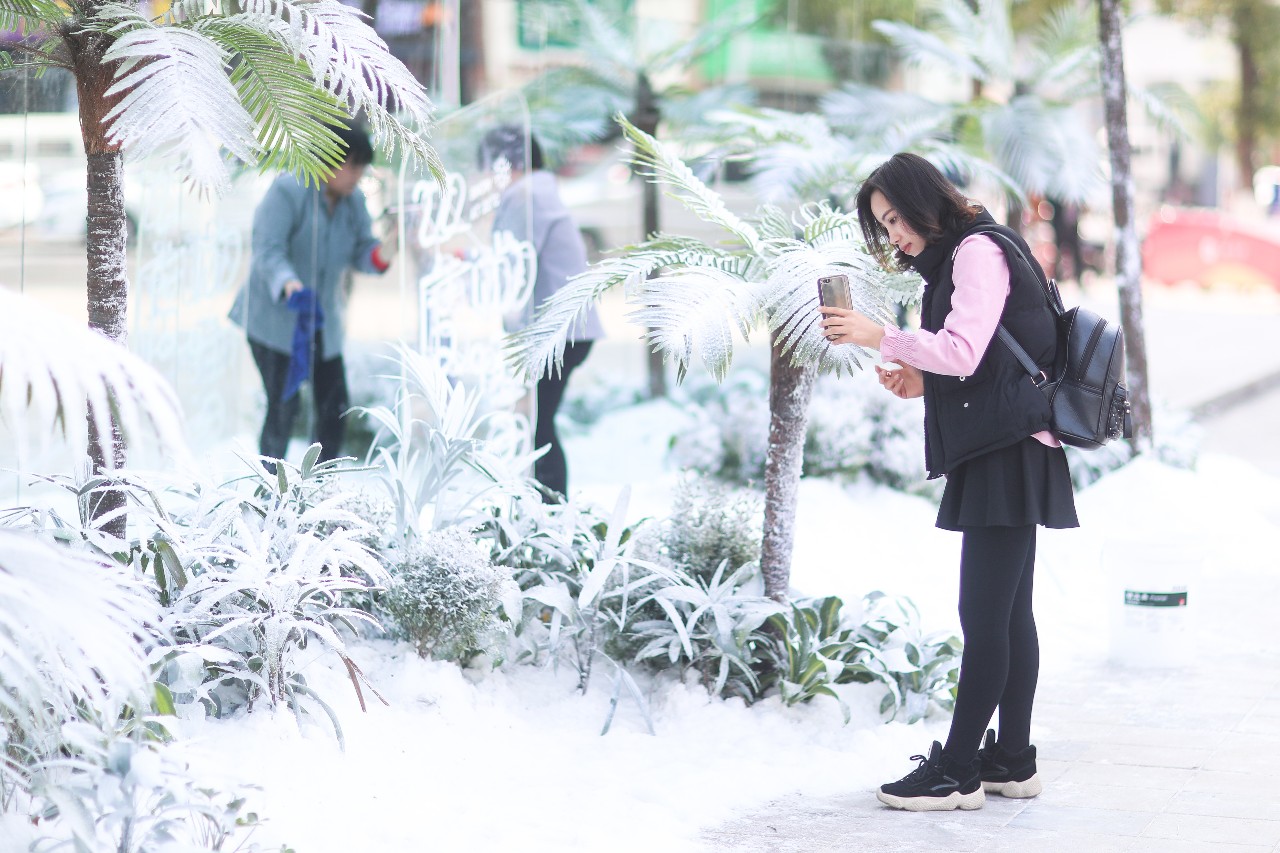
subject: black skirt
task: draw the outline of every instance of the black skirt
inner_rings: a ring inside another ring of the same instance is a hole
[[[970,527],[1012,526],[1036,524],[1051,528],[1073,528],[1079,526],[1065,450],[1046,446],[1034,438],[1028,437],[1014,445],[991,452],[964,462],[948,475],[935,526],[948,530],[963,530]]]

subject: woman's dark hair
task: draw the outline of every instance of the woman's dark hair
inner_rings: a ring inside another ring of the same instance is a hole
[[[514,124],[501,124],[489,130],[482,139],[479,152],[480,168],[487,168],[500,157],[504,157],[514,168],[523,170],[525,166],[525,147],[526,137],[524,128]],[[540,145],[533,135],[529,133],[528,140],[529,169],[539,170],[544,168],[544,156]]]
[[[895,155],[874,170],[863,183],[857,195],[856,207],[865,241],[872,254],[886,267],[894,265],[903,270],[910,266],[912,258],[895,250],[888,241],[886,230],[876,219],[871,209],[870,197],[878,189],[910,228],[930,243],[946,235],[955,234],[971,223],[982,207],[971,202],[931,163],[919,155],[903,152]]]
[[[366,131],[361,126],[330,125],[329,129],[341,141],[344,151],[343,160],[357,166],[366,166],[373,162],[373,151],[370,139]]]

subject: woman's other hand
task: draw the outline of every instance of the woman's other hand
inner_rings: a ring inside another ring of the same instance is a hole
[[[860,346],[878,350],[885,333],[884,327],[856,311],[828,306],[819,306],[819,311],[825,316],[821,323],[824,335],[832,344],[855,344]]]
[[[894,369],[887,369],[879,365],[875,365],[878,381],[889,391],[899,398],[906,399],[919,397],[923,396],[924,389],[922,372],[918,368],[905,364],[899,360],[893,361],[901,367]]]

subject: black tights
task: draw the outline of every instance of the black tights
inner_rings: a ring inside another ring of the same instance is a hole
[[[949,756],[962,761],[973,760],[997,706],[1000,712],[998,740],[1002,746],[1015,752],[1029,744],[1031,714],[1039,667],[1038,638],[1032,608],[1033,571],[1036,547],[1036,525],[1009,527],[967,528],[963,534],[960,579],[959,612],[964,644],[957,698],[952,723],[944,750]]]
[[[539,379],[536,386],[537,414],[535,429],[535,447],[549,446],[547,452],[535,462],[535,478],[549,490],[567,496],[567,462],[555,428],[555,417],[561,403],[570,374],[583,363],[592,346],[591,340],[566,343],[562,365],[558,374],[553,371]]]

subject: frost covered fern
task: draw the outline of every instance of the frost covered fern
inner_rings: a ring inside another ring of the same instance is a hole
[[[454,527],[430,532],[408,545],[392,573],[393,579],[384,598],[384,607],[404,636],[411,641],[420,656],[447,659],[463,658],[476,651],[484,651],[500,628],[499,604],[514,584],[506,573],[490,562],[487,548],[476,541],[465,528]]]

